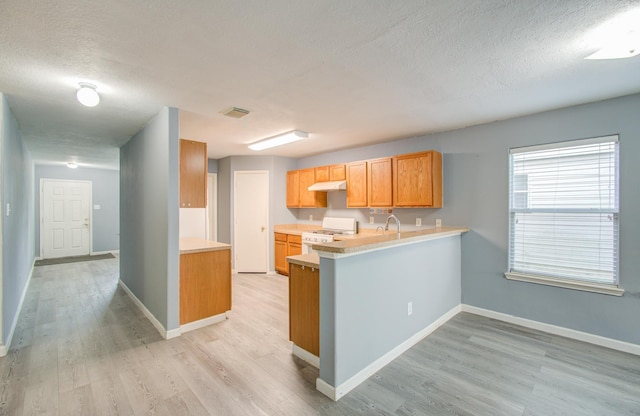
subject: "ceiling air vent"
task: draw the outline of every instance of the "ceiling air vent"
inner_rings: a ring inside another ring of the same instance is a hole
[[[250,113],[249,110],[247,110],[240,108],[234,107],[230,107],[222,112],[223,115],[234,118],[240,118],[244,117]]]

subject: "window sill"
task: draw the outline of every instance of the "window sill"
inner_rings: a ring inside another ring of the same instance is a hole
[[[622,296],[625,290],[617,286],[585,282],[575,281],[560,278],[546,277],[530,274],[514,272],[505,272],[505,277],[510,280],[541,284],[551,286],[591,292],[617,296]]]

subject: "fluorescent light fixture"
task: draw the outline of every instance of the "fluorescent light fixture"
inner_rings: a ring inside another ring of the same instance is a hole
[[[73,169],[74,169],[78,168],[78,164],[75,162],[67,162],[67,167]]]
[[[80,103],[88,107],[95,107],[100,101],[100,97],[96,90],[96,86],[92,84],[84,82],[79,82],[80,88],[77,92],[77,98]]]
[[[640,7],[635,8],[616,15],[604,22],[596,28],[588,33],[585,39],[586,43],[597,51],[584,59],[594,60],[613,59],[629,58],[640,54],[640,33],[638,23],[640,20]]]
[[[629,58],[640,54],[640,33],[631,32],[622,37],[609,42],[599,50],[585,58],[593,60],[614,59]]]
[[[278,135],[255,142],[249,145],[250,149],[258,151],[286,144],[307,138],[308,138],[308,133],[301,131],[295,130]]]

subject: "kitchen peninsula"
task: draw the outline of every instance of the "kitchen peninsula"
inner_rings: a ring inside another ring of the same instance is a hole
[[[181,331],[184,332],[225,320],[227,311],[231,310],[231,245],[197,238],[181,238],[180,243],[180,319]]]
[[[363,233],[326,244],[312,245],[318,254],[319,280],[319,361],[320,375],[317,381],[317,389],[334,400],[341,397],[459,312],[461,300],[461,236],[468,228],[443,227],[398,233],[388,231],[381,234]],[[288,257],[289,263],[309,268],[315,266],[314,258],[305,255]],[[305,355],[294,347],[294,353],[306,359]]]

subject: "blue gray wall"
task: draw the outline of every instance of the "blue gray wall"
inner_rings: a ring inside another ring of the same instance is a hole
[[[423,224],[432,224],[440,217],[445,225],[469,226],[472,230],[462,239],[462,303],[516,316],[633,343],[640,344],[640,245],[640,222],[637,217],[640,212],[640,186],[636,183],[640,177],[640,94],[628,96],[458,130],[305,158],[298,161],[299,168],[434,149],[443,152],[444,204],[443,209],[397,209],[393,212],[406,224],[415,223],[415,217],[423,217]],[[620,282],[626,293],[619,297],[507,280],[503,274],[507,269],[508,221],[508,148],[606,135],[620,134]],[[367,210],[341,209],[343,195],[330,193],[327,214],[342,213],[364,220],[369,215]],[[306,221],[311,210],[298,210],[299,223]]]
[[[450,237],[365,253],[337,259],[321,258],[320,269],[320,335],[320,378],[334,387],[338,387],[383,356],[435,322],[461,303],[461,237],[457,235]],[[408,316],[408,301],[413,303],[413,314]]]
[[[233,190],[234,172],[241,171],[261,170],[269,172],[269,237],[269,258],[270,270],[274,270],[273,226],[277,224],[288,224],[296,222],[296,217],[294,213],[286,208],[286,171],[296,169],[296,159],[268,156],[233,156],[218,160],[218,240],[233,245],[233,238],[234,230],[233,225],[234,199]]]
[[[208,159],[208,173],[217,173],[218,171],[218,160],[212,159]]]
[[[178,197],[179,159],[179,128],[178,109],[165,107],[148,125],[130,139],[120,150],[120,278],[135,295],[167,330],[179,328],[179,201]]]
[[[32,159],[23,141],[16,122],[5,96],[0,94],[2,113],[1,121],[2,155],[1,165],[2,189],[1,213],[2,217],[2,247],[3,251],[2,272],[2,343],[6,345],[12,326],[16,321],[19,314],[19,305],[27,285],[35,257],[34,244],[34,210],[33,197],[34,172]],[[6,205],[10,203],[10,212],[7,216]]]
[[[76,180],[83,180],[92,181],[92,206],[100,205],[100,209],[92,208],[92,252],[115,251],[119,249],[119,170],[94,169],[80,166],[76,169],[70,169],[66,166],[46,165],[35,165],[34,195],[35,219],[35,252],[40,254],[40,229],[39,225],[40,211],[40,180],[44,178],[51,179]]]

